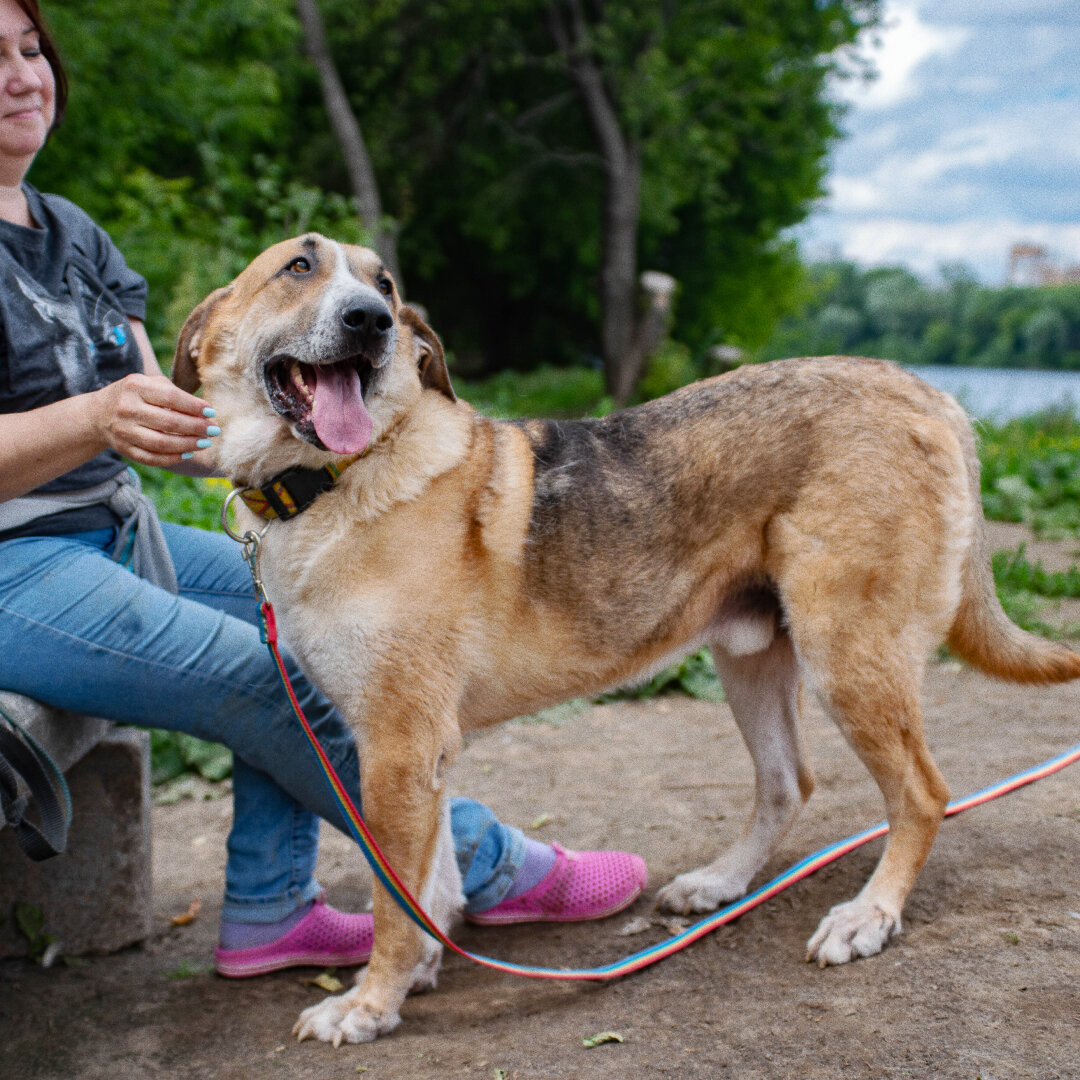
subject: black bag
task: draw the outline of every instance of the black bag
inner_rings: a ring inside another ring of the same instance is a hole
[[[72,812],[70,796],[65,779],[46,751],[4,710],[0,708],[0,715],[9,727],[0,721],[0,801],[4,822],[16,829],[16,838],[23,852],[33,861],[42,861],[65,851]],[[41,825],[36,826],[25,818],[31,797],[36,804]],[[20,777],[29,792],[29,797],[20,793]]]

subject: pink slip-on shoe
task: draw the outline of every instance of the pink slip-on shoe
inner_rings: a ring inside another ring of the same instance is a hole
[[[279,938],[267,944],[241,949],[225,949],[219,946],[215,949],[215,968],[220,975],[235,978],[255,976],[294,966],[354,966],[366,963],[370,957],[373,943],[373,917],[369,914],[349,914],[340,912],[326,904],[324,897],[320,896],[313,903],[307,914]]]
[[[475,924],[490,925],[545,921],[572,922],[596,919],[614,914],[629,906],[642,893],[647,881],[645,861],[635,854],[616,851],[570,852],[553,842],[552,847],[556,854],[556,864],[549,874],[530,890],[514,898],[504,900],[494,907],[482,912],[465,914],[466,920]]]

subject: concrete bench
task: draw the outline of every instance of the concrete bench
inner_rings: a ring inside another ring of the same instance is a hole
[[[20,695],[0,691],[0,705],[32,734],[64,772],[72,796],[73,814],[66,852],[38,864],[27,859],[18,847],[13,830],[0,827],[0,956],[27,955],[31,945],[19,929],[14,916],[16,904],[29,904],[44,915],[44,933],[52,935],[62,955],[110,952],[147,938],[151,931],[150,764],[149,733],[49,708]]]

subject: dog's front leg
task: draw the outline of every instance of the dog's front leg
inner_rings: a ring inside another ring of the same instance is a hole
[[[410,744],[395,738],[390,748],[382,737],[367,741],[363,749],[361,770],[364,818],[397,875],[444,932],[448,930],[464,904],[450,828],[445,772],[454,750],[445,738],[425,751],[415,743],[432,741],[417,738],[413,730]],[[374,893],[375,940],[371,960],[352,990],[304,1010],[293,1030],[300,1040],[315,1038],[335,1044],[368,1042],[394,1029],[400,1022],[399,1010],[407,994],[435,986],[443,946],[418,928],[378,883]]]

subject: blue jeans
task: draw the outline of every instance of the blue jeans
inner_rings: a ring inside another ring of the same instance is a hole
[[[223,918],[241,922],[275,922],[321,891],[314,877],[320,816],[346,833],[349,829],[288,702],[267,648],[260,640],[252,584],[238,545],[221,534],[162,523],[179,580],[180,596],[174,596],[133,575],[108,557],[116,532],[107,530],[57,537],[19,538],[0,543],[0,686],[64,709],[134,725],[180,731],[229,746],[234,752],[234,818],[228,840]],[[452,826],[468,911],[482,911],[500,902],[525,860],[526,841],[521,831],[499,823],[490,809],[471,800],[452,800]],[[305,714],[354,801],[361,807],[358,758],[353,736],[332,705],[286,656],[289,672]]]

